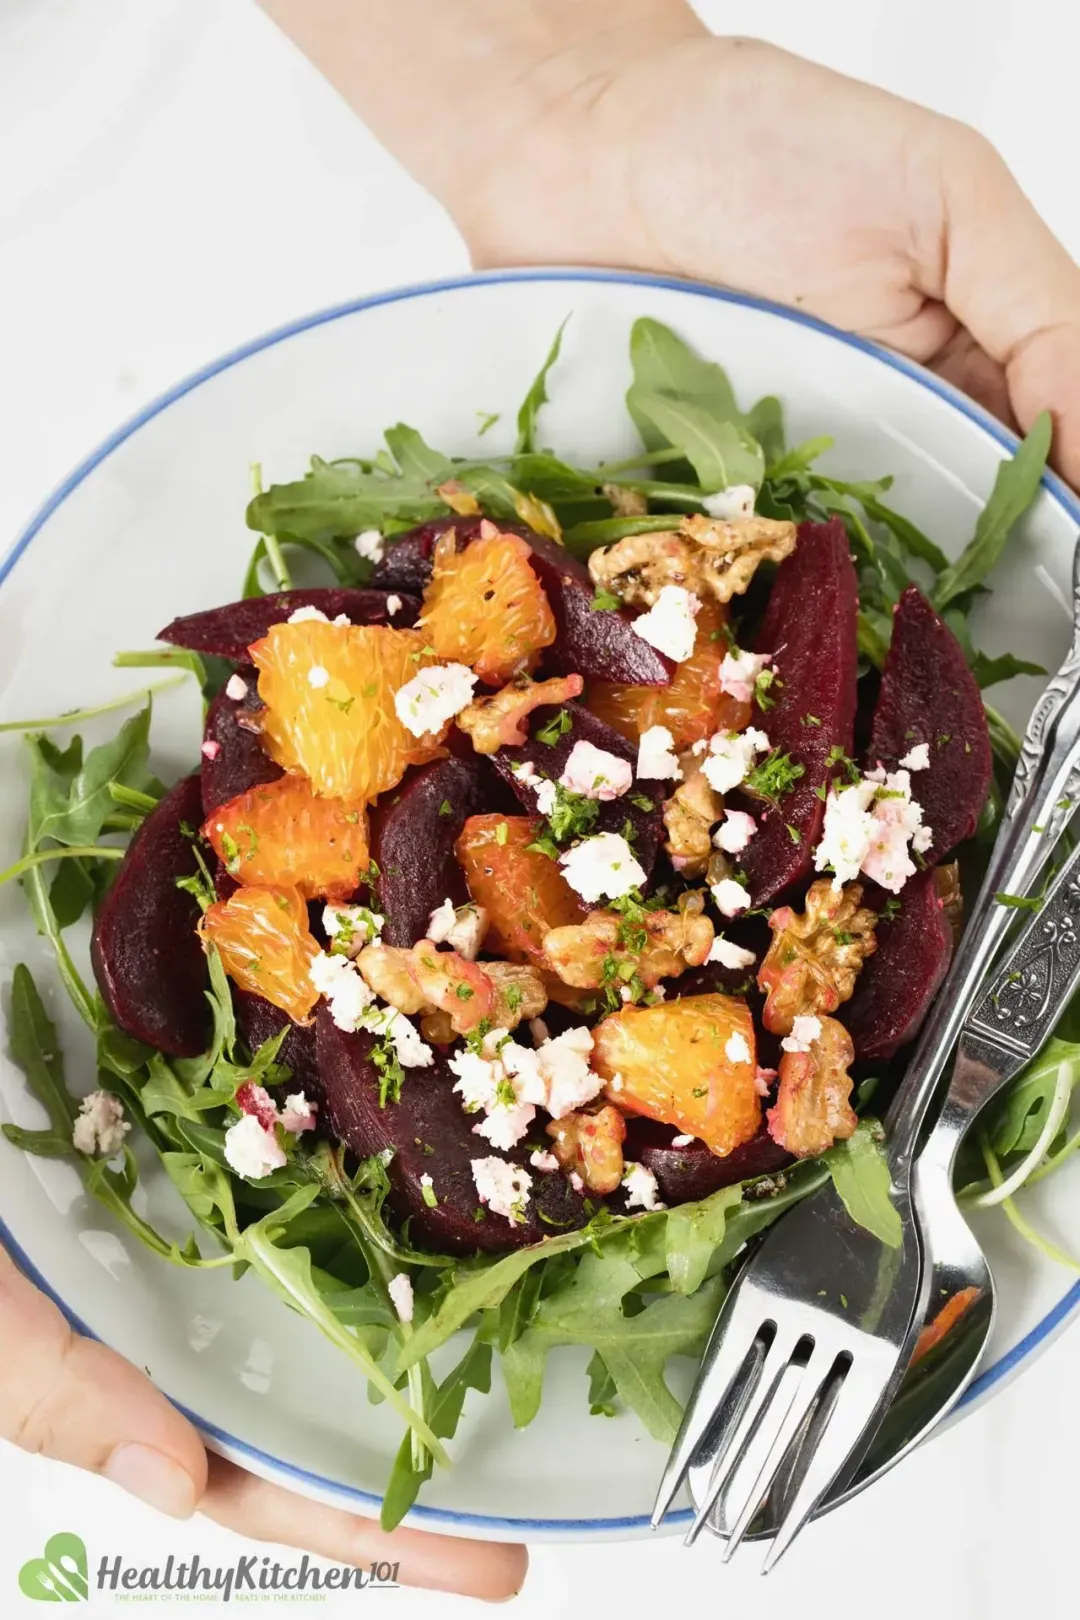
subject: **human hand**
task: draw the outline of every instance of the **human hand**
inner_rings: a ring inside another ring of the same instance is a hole
[[[527,1565],[523,1546],[487,1544],[404,1529],[387,1534],[372,1521],[298,1497],[206,1452],[195,1430],[140,1371],[102,1344],[73,1333],[59,1310],[24,1277],[0,1248],[0,1436],[24,1448],[102,1475],[164,1513],[184,1519],[199,1511],[246,1538],[281,1543],[310,1551],[335,1563],[364,1565],[383,1560],[399,1563],[400,1582],[490,1599],[508,1598],[521,1587]]]
[[[517,77],[511,91],[516,112],[471,164],[429,162],[425,175],[460,226],[477,264],[588,263],[650,269],[717,283],[785,303],[888,345],[931,367],[1025,430],[1044,406],[1055,416],[1056,458],[1065,476],[1080,485],[1080,271],[1028,202],[998,154],[984,138],[959,123],[756,41],[711,37],[683,5],[663,0],[639,27],[613,29]]]

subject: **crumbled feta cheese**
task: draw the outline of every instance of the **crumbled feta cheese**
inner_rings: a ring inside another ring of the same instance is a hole
[[[240,675],[234,672],[227,682],[224,689],[226,697],[237,702],[242,701],[248,694],[248,684]]]
[[[691,1145],[695,1139],[692,1134],[681,1134],[672,1138],[671,1147],[682,1147]]]
[[[441,732],[444,725],[470,703],[477,677],[461,663],[426,668],[397,691],[394,700],[398,719],[415,737]]]
[[[633,773],[629,762],[583,739],[574,744],[559,780],[564,788],[588,798],[603,801],[611,801],[625,793],[632,786]]]
[[[920,854],[932,843],[932,831],[922,825],[922,807],[911,798],[910,774],[905,768],[888,774],[881,767],[866,774],[860,782],[840,789],[829,789],[822,836],[814,854],[816,870],[832,869],[835,892],[862,873],[893,893],[898,893],[917,869],[909,854],[909,845]]]
[[[555,782],[549,779],[541,779],[535,789],[537,811],[544,817],[550,816],[555,807],[557,795]]]
[[[538,1170],[549,1173],[559,1170],[559,1163],[554,1153],[537,1149],[531,1153],[529,1163]]]
[[[243,1113],[255,1115],[264,1129],[272,1133],[279,1118],[277,1104],[263,1086],[247,1081],[238,1088],[235,1097],[236,1103]]]
[[[640,737],[636,771],[637,777],[655,780],[670,779],[680,780],[683,774],[676,755],[673,750],[674,742],[673,735],[669,728],[662,725],[649,727]]]
[[[635,1161],[626,1161],[622,1181],[627,1193],[627,1207],[640,1206],[647,1210],[659,1210],[667,1207],[658,1199],[658,1185],[655,1175],[643,1165]]]
[[[485,908],[472,903],[455,908],[449,897],[430,914],[426,937],[435,944],[448,944],[451,949],[467,960],[475,961],[488,927],[488,914]]]
[[[747,890],[733,879],[725,878],[709,887],[715,904],[722,915],[728,918],[732,918],[749,907],[749,896]]]
[[[690,753],[695,757],[700,757],[707,749],[709,745],[709,739],[705,738],[701,738],[692,743],[690,749]]]
[[[466,1049],[451,1055],[448,1059],[448,1068],[458,1077],[452,1089],[460,1095],[466,1112],[475,1113],[495,1106],[498,1082],[504,1072],[500,1062],[488,1060],[476,1053]]]
[[[813,1042],[821,1037],[821,1023],[819,1017],[812,1015],[799,1015],[794,1018],[791,1033],[782,1039],[781,1046],[784,1051],[791,1053],[805,1053],[810,1051]]]
[[[322,665],[314,665],[309,668],[307,675],[308,684],[315,689],[322,689],[329,683],[330,677],[328,670]]]
[[[590,1069],[589,1060],[593,1044],[591,1032],[585,1027],[575,1027],[543,1043],[534,1053],[540,1074],[546,1086],[546,1097],[543,1104],[553,1119],[560,1119],[597,1096],[603,1087],[603,1080]]]
[[[610,1089],[616,1093],[620,1092],[625,1088],[625,1083],[624,1079],[620,1073],[616,1072],[613,1076],[610,1085]]]
[[[527,1134],[536,1114],[535,1106],[528,1104],[519,1104],[515,1106],[496,1106],[483,1119],[473,1126],[473,1133],[485,1138],[494,1147],[508,1152]]]
[[[391,594],[387,596],[386,607],[388,616],[392,618],[400,611],[402,605],[402,601],[400,596],[396,594]]]
[[[322,925],[330,941],[331,954],[355,957],[367,944],[378,943],[385,923],[385,917],[361,905],[327,903],[322,914]]]
[[[373,528],[363,531],[355,537],[354,544],[356,551],[361,557],[374,563],[381,561],[385,553],[385,540],[380,530]]]
[[[130,1122],[125,1120],[122,1101],[105,1090],[95,1090],[81,1100],[79,1114],[72,1126],[72,1144],[76,1150],[88,1156],[99,1154],[109,1158],[119,1151],[131,1129]]]
[[[754,696],[755,683],[759,675],[771,661],[772,654],[756,654],[736,648],[726,654],[719,671],[720,690],[741,702],[751,702]]]
[[[708,515],[716,520],[729,522],[754,515],[756,494],[752,486],[743,484],[731,486],[711,494],[702,496],[701,503]]]
[[[726,968],[733,970],[739,970],[752,966],[756,960],[755,953],[737,946],[734,942],[728,940],[722,935],[715,935],[706,958],[706,963],[717,963]]]
[[[433,1188],[433,1176],[429,1173],[423,1173],[420,1177],[420,1183],[422,1187]]]
[[[725,1045],[725,1055],[729,1062],[735,1064],[750,1063],[752,1055],[750,1048],[744,1035],[738,1031],[734,1031],[728,1038]]]
[[[255,1114],[245,1113],[226,1130],[223,1145],[226,1160],[235,1173],[248,1179],[257,1180],[286,1165],[287,1157],[275,1135],[264,1128]]]
[[[929,768],[929,745],[924,742],[913,746],[909,751],[899,762],[902,768],[915,772]]]
[[[387,1283],[387,1290],[399,1319],[404,1323],[409,1323],[413,1320],[414,1302],[413,1286],[409,1275],[400,1271]]]
[[[362,1016],[374,1000],[374,995],[348,956],[321,951],[310,964],[308,974],[310,981],[326,999],[335,1025],[344,1031],[354,1031],[361,1026]]]
[[[495,1156],[471,1160],[472,1174],[480,1202],[513,1223],[522,1223],[525,1218],[525,1208],[533,1180],[526,1169]]]
[[[757,830],[757,824],[753,816],[745,812],[730,809],[725,811],[725,817],[713,835],[713,843],[718,849],[731,854],[737,854],[745,850]]]
[[[317,1104],[307,1102],[305,1093],[301,1091],[287,1096],[280,1120],[285,1130],[294,1134],[300,1134],[314,1128],[316,1124]]]
[[[544,778],[538,773],[532,760],[527,760],[519,763],[511,763],[510,769],[515,778],[524,785],[537,789]]]
[[[772,1083],[777,1078],[778,1070],[758,1066],[755,1072],[754,1088],[758,1095],[764,1097],[769,1095]]]
[[[588,902],[593,903],[602,898],[617,899],[646,882],[646,873],[636,859],[627,841],[622,835],[603,832],[585,839],[562,854],[558,861],[570,886]]]
[[[725,794],[739,785],[753,769],[758,755],[769,752],[770,744],[767,735],[753,727],[743,732],[717,732],[709,741],[709,752],[702,762],[702,771],[710,785],[718,793]]]
[[[431,1067],[435,1059],[432,1048],[423,1041],[409,1020],[396,1009],[389,1007],[382,1009],[369,1007],[360,1018],[358,1027],[364,1028],[374,1033],[390,1036],[399,1062],[405,1067]]]
[[[206,739],[201,746],[201,752],[204,757],[211,761],[215,760],[221,752],[221,743],[212,739]]]
[[[291,613],[286,622],[292,624],[307,622],[329,622],[327,615],[315,606],[303,605],[298,607]]]
[[[683,587],[665,584],[661,589],[657,601],[652,607],[632,621],[633,630],[655,648],[676,662],[684,662],[693,655],[696,637],[695,617],[700,607],[699,599]]]

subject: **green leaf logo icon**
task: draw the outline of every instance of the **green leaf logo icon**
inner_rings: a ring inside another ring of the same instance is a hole
[[[88,1595],[88,1560],[85,1545],[80,1537],[70,1532],[60,1532],[49,1539],[42,1557],[32,1559],[23,1565],[19,1575],[19,1584],[24,1595],[35,1600],[52,1602],[85,1600]]]

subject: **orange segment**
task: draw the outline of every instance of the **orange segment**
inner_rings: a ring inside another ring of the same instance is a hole
[[[319,994],[309,979],[309,967],[320,950],[309,930],[307,908],[297,889],[240,888],[230,899],[210,905],[198,926],[202,938],[216,947],[226,972],[240,988],[258,994],[284,1011],[297,1023],[308,1023]]]
[[[271,783],[257,786],[218,808],[205,823],[202,831],[232,876],[245,886],[296,887],[304,898],[345,899],[354,893],[369,862],[367,816],[363,802],[318,797],[305,777],[290,773]]]
[[[487,910],[491,921],[484,950],[518,961],[532,961],[546,968],[542,942],[551,929],[583,921],[585,909],[550,857],[527,847],[537,836],[542,826],[541,818],[490,814],[467,818],[454,848],[473,900]]]
[[[752,706],[721,691],[719,672],[729,645],[722,631],[729,617],[726,606],[705,600],[697,616],[697,636],[693,655],[678,666],[669,687],[647,687],[600,681],[589,682],[585,704],[596,715],[633,743],[650,727],[661,724],[672,731],[675,749],[683,749],[719,730],[741,731],[749,725]]]
[[[394,708],[394,694],[426,665],[426,639],[412,631],[372,626],[347,626],[308,620],[276,625],[249,650],[259,672],[259,694],[266,706],[262,738],[273,759],[287,770],[306,775],[319,795],[369,803],[399,781],[407,766],[437,757],[441,735],[416,738],[401,723]]]
[[[520,536],[502,534],[488,523],[485,532],[458,553],[453,530],[441,536],[434,549],[432,578],[424,593],[424,614],[419,622],[440,658],[468,664],[488,685],[499,685],[533,665],[537,653],[555,640],[556,624],[547,598],[529,563],[530,549]]]
[[[704,994],[650,1007],[627,1007],[605,1018],[594,1030],[593,1069],[607,1080],[606,1097],[625,1111],[644,1115],[702,1139],[717,1156],[725,1156],[758,1133],[762,1109],[756,1086],[755,1038],[751,1012],[743,1000],[718,994]]]

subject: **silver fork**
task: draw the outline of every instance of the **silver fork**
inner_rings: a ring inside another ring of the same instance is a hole
[[[993,898],[1001,891],[1025,895],[1071,816],[1080,775],[1080,546],[1074,561],[1074,631],[1070,652],[1031,715],[1002,827],[979,898],[892,1109],[886,1152],[891,1175],[890,1199],[901,1220],[902,1243],[893,1249],[851,1219],[830,1183],[773,1226],[731,1287],[706,1349],[701,1368],[659,1488],[651,1520],[658,1526],[690,1468],[713,1468],[686,1541],[693,1543],[734,1474],[754,1480],[736,1516],[723,1515],[732,1527],[724,1558],[731,1556],[796,1443],[799,1450],[785,1513],[763,1564],[766,1571],[775,1565],[838,1476],[862,1454],[903,1375],[911,1323],[925,1312],[929,1277],[924,1271],[912,1186],[912,1165],[919,1134],[953,1046],[988,968],[1016,914]]]

